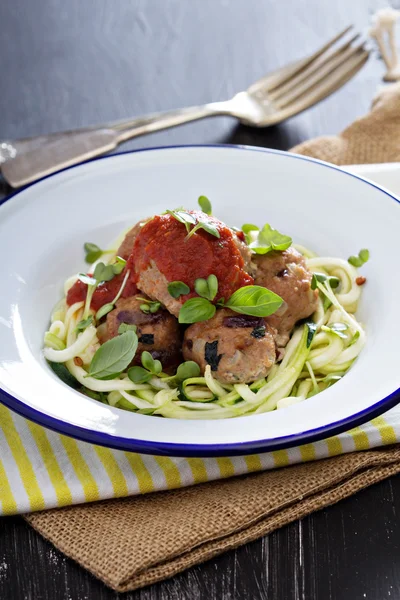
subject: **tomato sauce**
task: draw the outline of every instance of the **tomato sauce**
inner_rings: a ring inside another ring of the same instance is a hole
[[[113,301],[117,294],[123,282],[126,272],[126,266],[125,269],[121,274],[115,276],[112,280],[103,283],[98,286],[95,291],[91,303],[91,308],[96,311],[102,306]],[[77,302],[85,301],[87,293],[88,286],[78,279],[75,284],[70,289],[67,294],[67,304],[71,305]],[[131,276],[125,286],[121,297],[124,298],[134,295],[137,291],[136,285]]]
[[[189,211],[193,216],[208,220],[209,224],[217,228],[220,238],[199,229],[188,239],[186,227],[169,214],[156,216],[144,225],[136,239],[132,256],[137,280],[141,272],[153,261],[168,281],[181,281],[185,283],[193,290],[196,278],[207,278],[211,273],[217,276],[219,287],[215,302],[223,297],[226,301],[238,288],[255,283],[253,278],[244,271],[244,262],[235,242],[235,233],[220,221],[213,217],[194,211]],[[189,294],[181,297],[182,301],[195,295],[194,291]]]

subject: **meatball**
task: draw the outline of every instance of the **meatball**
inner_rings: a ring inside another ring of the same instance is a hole
[[[256,255],[253,259],[256,266],[255,279],[255,284],[265,287],[282,297],[284,303],[276,313],[267,318],[268,323],[277,329],[278,333],[276,342],[279,347],[283,347],[287,344],[291,332],[296,322],[313,314],[317,306],[318,291],[311,289],[312,274],[308,269],[304,258],[295,248],[291,247],[282,252],[273,252],[262,255]]]
[[[181,338],[179,325],[176,318],[161,308],[155,313],[145,313],[139,308],[143,301],[143,296],[133,296],[128,298],[119,300],[116,304],[116,308],[108,314],[106,320],[109,339],[118,335],[119,326],[123,323],[136,325],[139,342],[133,364],[141,364],[141,353],[146,350],[151,353],[154,359],[159,359],[162,363],[164,369],[170,370],[180,364],[181,354]]]
[[[186,300],[196,295],[193,289],[197,278],[206,278],[211,274],[216,275],[219,285],[216,301],[222,298],[227,299],[239,288],[253,283],[253,279],[245,270],[243,257],[238,247],[239,241],[235,233],[220,221],[198,211],[187,211],[197,222],[201,222],[217,231],[218,237],[200,228],[189,237],[185,224],[180,222],[170,214],[158,215],[144,225],[137,236],[134,246],[134,266],[138,288],[151,298],[161,301],[171,313],[177,316],[181,306]],[[176,299],[169,294],[167,287],[170,281],[182,281],[189,286],[191,292]]]
[[[238,314],[228,309],[219,309],[214,317],[207,321],[196,323],[188,327],[184,335],[183,354],[185,360],[192,360],[198,363],[203,373],[208,363],[210,365],[214,377],[222,383],[248,383],[267,375],[276,358],[274,335],[276,331],[262,318]]]
[[[136,238],[139,233],[141,229],[148,220],[149,219],[144,219],[140,221],[126,233],[125,237],[117,251],[117,255],[126,260],[128,259],[132,252],[133,248]]]
[[[252,261],[253,257],[253,254],[247,243],[245,242],[244,237],[240,236],[240,232],[236,232],[236,237],[235,242],[238,249],[243,259],[244,263],[244,270],[250,275],[254,276],[255,270],[255,265]]]

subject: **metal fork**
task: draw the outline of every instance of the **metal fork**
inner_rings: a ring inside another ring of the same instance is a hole
[[[358,72],[368,59],[369,52],[362,43],[353,45],[360,35],[347,35],[352,30],[351,25],[329,41],[312,55],[273,72],[254,83],[245,91],[239,92],[231,100],[175,110],[83,129],[14,141],[0,143],[0,162],[3,176],[12,187],[19,187],[56,171],[113,150],[121,143],[135,137],[207,117],[225,115],[237,118],[241,123],[256,127],[265,127],[279,123],[316,104],[342,86]]]

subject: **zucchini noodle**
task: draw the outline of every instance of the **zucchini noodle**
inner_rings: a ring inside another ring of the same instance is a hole
[[[298,324],[294,329],[280,362],[274,364],[267,376],[250,384],[221,384],[214,376],[210,366],[206,367],[204,375],[180,380],[177,375],[156,374],[144,383],[133,383],[125,372],[113,379],[101,380],[88,375],[89,365],[105,334],[105,324],[97,324],[94,313],[83,300],[68,307],[65,298],[56,305],[51,316],[51,324],[45,335],[44,357],[52,363],[62,363],[77,382],[77,388],[88,396],[114,407],[142,414],[181,419],[219,419],[263,413],[284,408],[302,402],[328,388],[343,377],[359,355],[366,341],[366,336],[363,328],[355,316],[361,294],[361,288],[356,282],[359,271],[344,259],[318,256],[303,246],[295,245],[303,255],[310,271],[328,276],[323,283],[318,280],[319,297],[316,311],[307,323]],[[78,322],[90,315],[90,324],[82,331],[77,331]],[[77,279],[76,275],[66,280],[64,287],[65,295]],[[340,281],[336,288],[331,287],[329,277],[335,277]],[[107,251],[107,262],[111,262],[115,256],[115,250]],[[94,271],[97,262],[91,265],[90,273]]]

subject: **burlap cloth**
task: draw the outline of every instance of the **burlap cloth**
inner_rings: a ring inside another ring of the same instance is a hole
[[[175,491],[154,493],[139,497],[107,501],[32,514],[24,517],[32,526],[64,553],[75,560],[116,591],[128,591],[168,578],[189,567],[270,532],[288,523],[340,500],[368,486],[400,471],[400,447],[347,454],[337,457],[223,481],[218,481]],[[323,137],[298,145],[293,151],[342,165],[347,164],[400,161],[400,84],[394,84],[375,99],[371,112],[347,128],[340,136]]]

